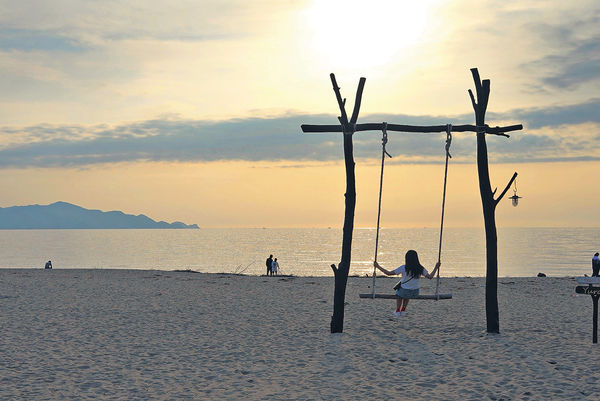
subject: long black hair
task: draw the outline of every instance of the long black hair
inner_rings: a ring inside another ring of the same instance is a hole
[[[408,250],[405,256],[405,267],[406,271],[409,275],[413,277],[418,278],[422,275],[424,267],[420,264],[416,250]]]

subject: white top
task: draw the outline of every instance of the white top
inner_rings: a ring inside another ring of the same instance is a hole
[[[396,274],[402,274],[401,284],[402,288],[409,289],[420,289],[420,277],[414,277],[407,273],[404,264],[393,271]],[[424,267],[423,271],[423,275],[429,274],[427,270]]]
[[[272,267],[271,267],[273,272],[277,272],[278,269],[278,265],[279,266],[277,261],[273,261],[272,263]]]

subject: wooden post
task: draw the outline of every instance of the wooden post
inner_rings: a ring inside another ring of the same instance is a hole
[[[598,318],[598,301],[600,297],[600,287],[594,287],[591,282],[588,286],[576,286],[576,293],[583,294],[587,294],[592,297],[593,305],[593,327],[592,340],[594,344],[597,343]],[[598,281],[592,282],[598,284]],[[578,279],[579,283],[581,281]]]
[[[330,328],[330,333],[339,333],[343,332],[345,293],[351,260],[351,252],[353,235],[354,217],[356,201],[355,170],[355,164],[353,156],[353,141],[354,127],[358,117],[363,90],[366,80],[365,78],[360,78],[355,100],[354,109],[349,122],[347,116],[345,109],[345,99],[342,98],[333,72],[330,76],[339,106],[341,114],[339,118],[340,123],[343,128],[343,141],[346,177],[345,208],[343,231],[342,250],[341,260],[337,268],[333,263],[331,266],[335,275],[334,303],[333,314],[331,319]]]
[[[490,182],[485,127],[485,115],[488,103],[490,90],[490,80],[481,81],[477,68],[472,68],[471,70],[475,84],[477,99],[476,101],[471,90],[468,91],[471,99],[475,114],[477,131],[477,164],[480,194],[482,203],[486,238],[486,290],[485,294],[487,330],[488,333],[499,333],[499,313],[497,293],[498,275],[497,250],[497,235],[495,217],[495,210],[498,203],[502,198],[518,174],[515,173],[504,190],[497,199],[493,199],[496,190],[492,191]]]
[[[593,304],[593,343],[596,344],[597,342],[598,316],[598,300],[600,296],[598,295],[594,295],[592,296]]]

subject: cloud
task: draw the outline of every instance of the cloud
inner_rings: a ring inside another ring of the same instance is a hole
[[[248,119],[217,122],[190,120],[159,119],[117,126],[59,126],[41,125],[22,128],[5,128],[1,130],[0,141],[4,146],[0,150],[0,166],[38,166],[42,167],[87,165],[91,164],[136,161],[171,161],[262,160],[282,160],[303,159],[326,160],[331,158],[323,151],[328,145],[320,140],[314,141],[300,132],[300,116],[274,119]]]
[[[336,116],[321,114],[290,114],[271,118],[252,118],[215,121],[163,118],[113,126],[105,125],[86,126],[78,125],[39,125],[19,128],[7,127],[0,129],[0,167],[53,167],[84,166],[105,163],[148,161],[191,162],[208,162],[226,160],[265,161],[332,161],[343,159],[342,139],[340,133],[303,135],[299,126],[304,123],[317,124],[337,124]],[[580,105],[524,110],[490,114],[489,123],[495,126],[497,121],[506,121],[510,124],[524,122],[525,131],[513,133],[510,139],[488,135],[490,159],[495,162],[523,162],[597,159],[593,150],[600,146],[600,121],[593,111],[597,110],[600,100],[595,99]],[[391,133],[387,149],[393,156],[392,163],[436,163],[444,161],[445,134],[405,134]],[[472,123],[472,115],[448,116],[369,115],[362,118],[358,122],[393,122],[412,125],[453,124]],[[360,159],[377,159],[381,151],[380,133],[374,132],[359,132],[354,135],[355,158]],[[475,162],[476,135],[462,133],[453,135],[452,152],[455,162]]]
[[[491,118],[506,120],[517,120],[523,123],[529,129],[534,129],[551,126],[555,126],[588,123],[596,123],[600,124],[600,113],[597,112],[600,108],[600,98],[594,98],[578,104],[533,108],[521,110],[513,110],[503,113],[488,113]]]
[[[572,44],[569,49],[559,54],[553,54],[547,55],[529,64],[532,69],[551,69],[540,77],[543,84],[563,90],[573,90],[586,83],[595,81],[600,78],[600,33],[589,39],[577,42]]]
[[[17,6],[9,0],[0,0],[0,26],[6,27],[0,33],[0,48],[52,51],[77,48],[84,43],[88,46],[101,45],[115,41],[128,40],[144,40],[193,42],[252,36],[279,16],[271,14],[277,12],[287,12],[301,8],[302,2],[283,3],[272,0],[270,4],[263,2],[259,4],[238,0],[205,0],[197,2],[185,0],[156,1],[132,0],[125,2],[117,0],[107,0],[100,2],[93,0],[57,0],[50,2],[43,0],[30,0]],[[268,8],[271,12],[265,13],[263,7]]]
[[[573,91],[588,83],[595,82],[600,78],[600,31],[598,27],[600,23],[600,7],[597,2],[584,5],[569,7],[565,10],[555,10],[549,9],[544,12],[555,17],[528,21],[529,32],[538,38],[539,48],[546,50],[535,59],[522,64],[522,67],[532,72],[532,77],[539,76],[538,81],[547,86],[555,89]]]
[[[84,46],[75,39],[69,38],[53,32],[36,30],[20,29],[0,29],[0,49],[5,50],[37,51],[80,52],[84,50]]]

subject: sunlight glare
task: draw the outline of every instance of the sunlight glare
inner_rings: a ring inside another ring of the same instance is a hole
[[[407,1],[403,0],[371,0],[367,1],[347,0],[315,0],[305,13],[306,23],[308,27],[311,47],[328,66],[335,66],[343,62],[359,68],[372,67],[382,65],[395,54],[405,48],[418,45],[428,23],[429,11],[436,0]]]

